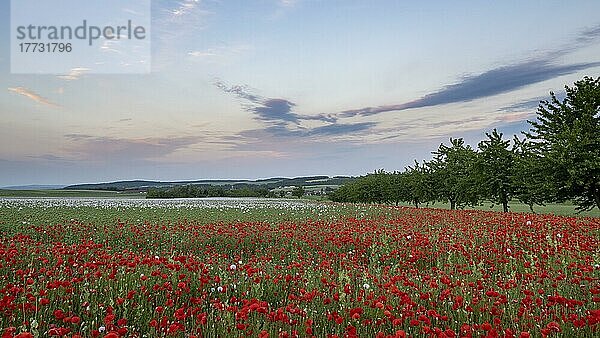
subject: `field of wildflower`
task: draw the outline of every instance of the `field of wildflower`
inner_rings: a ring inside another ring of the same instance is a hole
[[[0,199],[0,325],[2,337],[421,337],[598,337],[600,333],[600,218],[594,218],[399,207],[333,204],[284,200],[168,200],[58,199]]]

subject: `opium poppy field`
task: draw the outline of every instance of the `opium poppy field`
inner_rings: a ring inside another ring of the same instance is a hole
[[[3,337],[380,337],[392,336],[437,337],[598,337],[600,333],[600,219],[527,214],[314,203],[294,201],[244,200],[229,201],[61,200],[6,200],[0,200],[0,321]]]

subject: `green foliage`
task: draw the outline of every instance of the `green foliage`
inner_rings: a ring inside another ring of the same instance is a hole
[[[411,203],[418,208],[421,203],[432,201],[435,199],[434,182],[434,178],[430,169],[426,162],[420,164],[416,160],[414,166],[407,167],[404,172],[400,173],[398,176],[401,183],[400,190],[401,188],[400,200]]]
[[[433,152],[434,158],[428,165],[433,174],[434,192],[436,199],[449,202],[452,209],[461,208],[467,205],[476,205],[479,201],[480,196],[476,179],[475,172],[477,154],[470,146],[465,144],[462,138],[450,139],[450,147],[443,144],[439,146],[438,150]]]
[[[533,212],[533,206],[553,202],[575,201],[580,211],[600,208],[600,78],[594,79],[586,77],[571,88],[566,86],[566,99],[559,101],[551,91],[551,101],[542,101],[538,109],[536,121],[529,121],[531,128],[523,141],[516,137],[512,141],[503,139],[503,134],[494,129],[491,133],[486,133],[487,138],[479,143],[477,151],[465,144],[462,138],[450,139],[450,145],[441,144],[430,161],[408,167],[402,172],[387,173],[382,170],[366,175],[344,185],[329,196],[333,201],[378,203],[389,202],[397,204],[401,202],[409,203],[417,207],[423,203],[438,201],[449,204],[451,209],[478,205],[482,199],[501,205],[504,211],[508,211],[511,199],[515,198],[527,205]]]
[[[495,203],[502,204],[504,212],[508,212],[508,204],[515,191],[515,185],[513,175],[515,168],[515,154],[510,148],[510,140],[503,140],[503,134],[494,129],[491,133],[486,133],[487,139],[480,142],[478,146],[480,151],[478,155],[477,167],[480,191],[483,197]]]
[[[380,203],[387,202],[392,200],[388,195],[390,191],[389,185],[388,174],[381,170],[380,170],[359,178],[344,185],[330,195],[330,197],[333,201],[342,202],[357,202]]]
[[[300,198],[300,197],[304,196],[305,192],[304,188],[301,186],[296,186],[292,191],[292,196]]]
[[[586,77],[570,87],[566,86],[566,97],[561,102],[552,91],[550,101],[542,101],[537,112],[537,119],[529,122],[532,128],[525,135],[533,141],[531,148],[538,160],[537,169],[544,173],[546,179],[538,182],[544,190],[552,192],[550,199],[554,201],[563,201],[573,199],[578,205],[580,210],[589,210],[596,206],[600,209],[600,77],[596,79]]]
[[[521,140],[515,136],[513,142],[514,164],[512,176],[514,187],[514,196],[521,202],[529,206],[529,209],[533,212],[533,205],[545,205],[548,200],[548,196],[552,195],[551,188],[546,183],[547,179],[543,171],[540,167],[542,163],[539,156],[533,150],[534,143],[527,139]]]
[[[233,188],[225,186],[205,186],[190,184],[188,185],[182,185],[169,188],[158,189],[154,188],[149,190],[146,196],[148,198],[194,198],[217,197],[265,197],[269,196],[269,190],[263,187],[249,185],[242,187]]]

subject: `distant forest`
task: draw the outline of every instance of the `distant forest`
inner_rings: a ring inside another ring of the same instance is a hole
[[[152,188],[148,190],[146,197],[149,198],[195,198],[218,197],[276,197],[274,192],[272,192],[264,186],[246,185],[242,187],[238,186],[234,187],[230,186],[223,186],[201,185],[187,184],[189,185],[182,185],[169,188]]]

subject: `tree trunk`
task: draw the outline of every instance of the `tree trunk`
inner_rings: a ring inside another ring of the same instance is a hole
[[[456,200],[452,199],[450,199],[451,209],[451,210],[455,210],[456,208]]]
[[[414,201],[416,209],[417,208],[419,208],[419,204],[418,201]]]
[[[501,198],[503,209],[504,212],[508,212],[509,208],[508,207],[508,195],[505,189],[502,189],[501,194]]]

